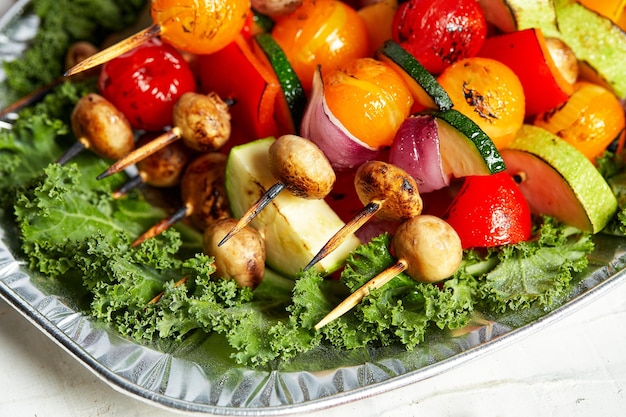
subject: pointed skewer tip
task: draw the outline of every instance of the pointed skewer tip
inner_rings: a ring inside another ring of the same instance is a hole
[[[355,232],[377,213],[383,204],[384,200],[374,200],[365,206],[350,220],[330,238],[327,242],[304,268],[304,272],[309,269],[324,258],[342,244],[346,238],[346,237]]]
[[[222,246],[227,241],[235,234],[242,230],[247,225],[282,191],[285,187],[285,183],[279,181],[270,187],[247,211],[239,220],[237,223],[218,244],[218,247]]]
[[[108,170],[100,174],[96,177],[97,180],[101,180],[111,175],[112,174],[108,172]]]
[[[93,68],[117,57],[131,50],[152,38],[159,36],[162,31],[162,27],[156,23],[147,28],[109,47],[95,54],[90,56],[67,70],[63,75],[65,78]]]
[[[345,314],[353,308],[367,295],[373,290],[380,288],[386,284],[392,279],[407,268],[407,264],[406,260],[400,259],[396,263],[368,281],[347,297],[315,325],[313,329],[318,330],[327,324],[337,319]]]

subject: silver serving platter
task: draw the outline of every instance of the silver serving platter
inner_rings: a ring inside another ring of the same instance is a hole
[[[76,308],[72,299],[41,276],[30,271],[16,253],[19,246],[13,224],[3,221],[0,225],[0,296],[83,365],[118,391],[172,410],[230,416],[267,416],[290,415],[320,410],[358,400],[421,381],[501,348],[553,323],[619,285],[626,278],[626,239],[600,235],[595,237],[597,247],[591,258],[589,269],[576,280],[567,299],[551,311],[535,309],[504,315],[473,331],[457,336],[444,332],[430,334],[424,344],[410,353],[399,347],[340,352],[320,349],[285,366],[277,365],[275,369],[253,369],[235,365],[220,349],[219,342],[210,336],[186,342],[166,352],[122,338],[101,323],[96,322]],[[28,0],[21,0],[0,19],[0,60],[18,59],[37,29],[38,21],[28,10]]]

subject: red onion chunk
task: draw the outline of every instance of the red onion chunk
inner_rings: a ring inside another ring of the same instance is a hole
[[[326,104],[324,97],[323,84],[319,69],[314,76],[310,100],[305,111],[300,131],[301,136],[307,138],[316,144],[324,153],[334,169],[341,170],[354,168],[369,160],[376,159],[379,150],[371,148],[348,132],[339,120],[335,118]]]
[[[400,125],[389,153],[389,162],[403,169],[413,176],[418,184],[420,192],[426,193],[446,187],[450,184],[450,177],[445,174],[443,169],[437,121],[433,115],[414,115],[409,117]]]

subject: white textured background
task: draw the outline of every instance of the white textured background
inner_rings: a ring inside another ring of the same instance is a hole
[[[626,415],[626,286],[621,284],[610,293],[586,306],[564,319],[520,341],[433,378],[371,398],[317,413],[312,416],[356,416],[415,417],[419,416],[460,417],[520,416],[565,417],[589,416],[594,417]],[[159,417],[182,415],[131,398],[115,390],[100,380],[0,299],[0,417],[94,417],[98,416]],[[11,4],[11,0],[0,0],[0,14]]]

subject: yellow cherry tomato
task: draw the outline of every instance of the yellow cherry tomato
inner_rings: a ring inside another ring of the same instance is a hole
[[[177,48],[191,53],[202,54],[208,54],[216,51],[224,47],[235,39],[242,29],[250,12],[250,0],[198,0],[191,2],[187,0],[151,0],[151,15],[154,22],[161,26],[163,39]]]
[[[473,120],[492,140],[498,149],[506,147],[514,137],[524,122],[525,110],[525,98],[522,85],[518,77],[508,66],[494,59],[479,57],[472,57],[458,61],[445,69],[437,79],[452,100],[454,108]]]
[[[409,114],[414,100],[408,87],[399,74],[388,65],[371,58],[357,58],[335,69],[323,72],[324,96],[328,107],[334,115],[350,133],[371,147],[378,148],[391,145],[397,130],[400,125]]]
[[[599,85],[584,81],[579,81],[574,86],[574,92],[565,104],[547,112],[537,115],[533,123],[553,133],[567,141],[579,150],[589,159],[593,161],[603,152],[610,143],[617,139],[623,140],[625,125],[625,118],[624,111],[617,97],[609,90]]]

